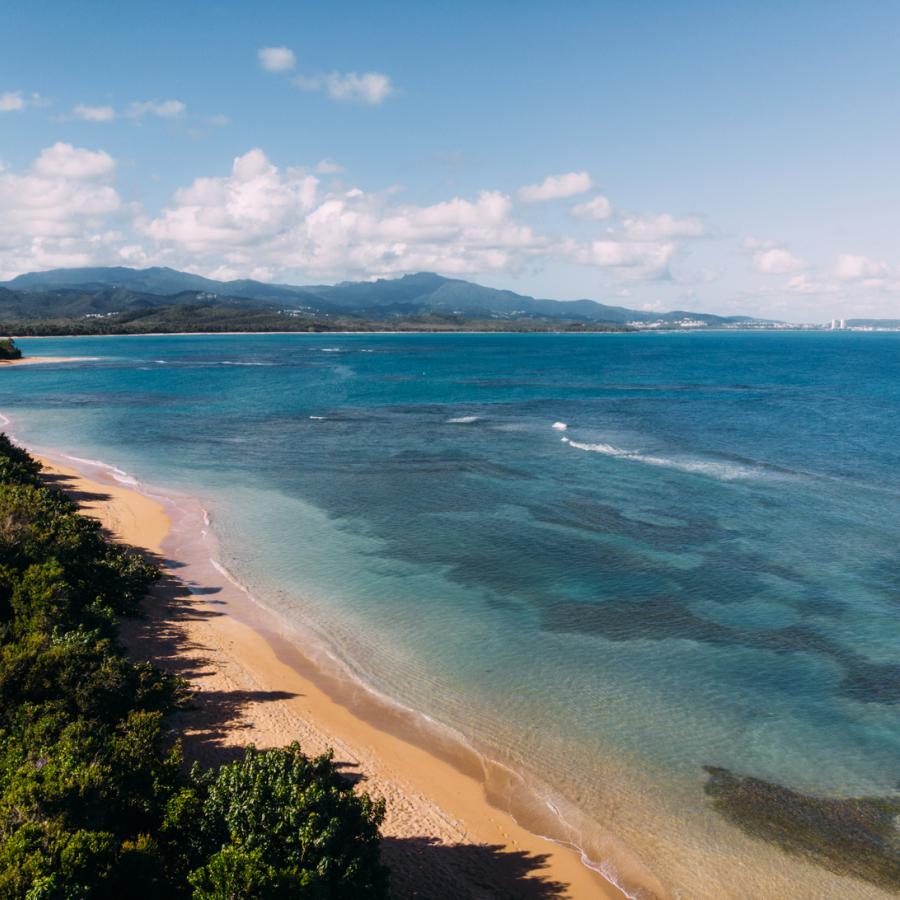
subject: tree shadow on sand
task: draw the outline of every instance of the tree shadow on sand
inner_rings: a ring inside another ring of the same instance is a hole
[[[567,886],[544,876],[541,871],[547,867],[549,856],[508,849],[501,845],[475,844],[445,844],[426,835],[407,838],[385,837],[382,842],[382,859],[391,871],[391,897],[395,900],[471,900],[548,900],[569,896]]]
[[[241,731],[252,729],[252,720],[246,713],[256,704],[283,701],[297,697],[295,693],[277,690],[196,690],[197,683],[214,674],[212,650],[190,637],[188,623],[220,617],[222,612],[207,607],[211,601],[205,598],[201,606],[193,595],[213,593],[216,589],[199,589],[164,571],[159,583],[144,602],[141,616],[123,622],[121,628],[123,642],[133,657],[149,659],[166,671],[182,678],[194,687],[182,709],[174,714],[172,724],[179,734],[187,762],[198,760],[208,765],[219,765],[242,757],[244,750],[239,737]],[[155,560],[173,569],[171,560]],[[241,745],[235,747],[235,734]]]
[[[111,499],[111,494],[80,489],[74,486],[77,482],[74,477],[60,473],[55,473],[44,470],[40,474],[41,479],[46,485],[62,489],[68,497],[79,504],[90,502],[103,502]]]

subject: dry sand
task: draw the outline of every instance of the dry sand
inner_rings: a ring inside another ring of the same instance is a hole
[[[64,357],[42,356],[37,357],[29,356],[20,359],[10,360],[0,360],[0,366],[17,366],[41,364],[52,363],[61,363],[84,360],[84,357]]]
[[[624,894],[581,862],[579,853],[524,830],[511,816],[488,803],[481,781],[410,741],[397,737],[332,698],[292,657],[277,635],[251,627],[227,612],[227,603],[219,598],[223,585],[188,586],[178,578],[178,560],[170,560],[163,580],[146,601],[147,618],[124,623],[123,638],[135,657],[147,658],[186,677],[196,694],[192,709],[176,714],[188,757],[215,763],[232,758],[249,742],[261,748],[299,741],[308,754],[334,747],[335,757],[350,777],[361,780],[364,790],[387,801],[383,855],[392,872],[393,896],[457,900],[473,898],[624,898]],[[48,478],[70,493],[115,538],[144,549],[161,560],[173,549],[168,539],[171,523],[164,503],[99,476],[97,481],[43,459]]]

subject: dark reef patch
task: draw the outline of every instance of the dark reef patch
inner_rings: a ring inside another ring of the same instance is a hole
[[[708,778],[704,789],[717,811],[749,835],[776,844],[789,853],[802,856],[837,874],[857,878],[891,891],[900,892],[900,833],[896,819],[900,814],[900,797],[882,798],[829,798],[803,794],[778,784],[747,776],[737,775],[724,768],[705,766]]]
[[[691,640],[719,646],[740,646],[778,653],[805,653],[828,659],[840,669],[842,676],[839,689],[845,696],[861,702],[900,703],[900,664],[873,662],[806,625],[795,625],[773,630],[751,630],[734,628],[699,616],[677,601],[659,597],[639,602],[617,600],[595,603],[560,601],[550,603],[542,611],[543,627],[549,631],[599,634],[611,641],[650,640]]]

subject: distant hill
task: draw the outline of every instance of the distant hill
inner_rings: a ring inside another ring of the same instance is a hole
[[[114,267],[62,269],[24,274],[0,284],[0,321],[74,318],[190,304],[241,306],[288,310],[321,316],[354,316],[381,321],[413,316],[452,316],[468,318],[517,320],[540,319],[593,323],[664,322],[673,324],[687,319],[713,326],[759,321],[745,316],[723,316],[685,311],[650,313],[588,300],[564,301],[540,299],[431,273],[419,273],[392,279],[324,285],[296,286],[246,280],[218,281],[164,267],[141,269]]]

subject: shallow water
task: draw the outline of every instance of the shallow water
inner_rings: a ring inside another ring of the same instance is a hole
[[[225,566],[285,620],[311,623],[355,674],[380,691],[454,729],[487,756],[522,773],[541,796],[530,798],[535,828],[558,810],[590,857],[624,855],[620,842],[678,897],[886,896],[884,880],[837,874],[814,853],[783,851],[775,839],[712,800],[704,766],[720,767],[811,795],[897,797],[900,772],[900,626],[898,600],[900,334],[698,333],[623,335],[291,335],[22,340],[25,353],[99,358],[71,364],[17,368],[0,373],[0,407],[25,442],[112,464],[130,477],[199,496],[210,512]]]

